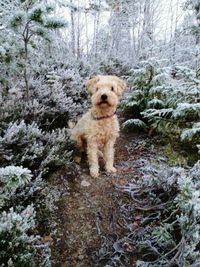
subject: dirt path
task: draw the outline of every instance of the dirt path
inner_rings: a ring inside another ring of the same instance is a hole
[[[80,164],[81,175],[72,182],[66,185],[68,189],[68,193],[62,197],[58,204],[57,219],[58,227],[58,231],[53,243],[52,248],[54,267],[81,267],[98,266],[92,259],[93,252],[99,249],[104,241],[108,236],[112,238],[119,237],[122,233],[118,225],[120,199],[115,188],[116,183],[122,185],[133,179],[137,179],[139,175],[136,168],[135,161],[145,154],[145,138],[141,137],[136,134],[122,134],[118,140],[116,146],[116,150],[115,165],[118,171],[116,175],[107,175],[101,169],[101,175],[95,179],[90,177],[88,173],[88,166],[84,163]]]

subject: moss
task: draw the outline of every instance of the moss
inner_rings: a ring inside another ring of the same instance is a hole
[[[166,157],[168,165],[172,166],[177,165],[178,165],[182,166],[187,165],[188,159],[187,157],[183,156],[180,152],[175,150],[174,146],[171,144],[167,144],[162,147],[159,148],[160,155]]]

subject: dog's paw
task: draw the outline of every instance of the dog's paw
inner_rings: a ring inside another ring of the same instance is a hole
[[[113,167],[106,167],[106,171],[110,173],[113,172],[114,173],[118,170],[116,168],[112,166]]]
[[[99,176],[99,172],[95,170],[90,170],[90,174],[93,178],[97,178]]]

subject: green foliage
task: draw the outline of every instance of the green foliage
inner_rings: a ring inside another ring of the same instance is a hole
[[[65,25],[67,25],[65,21],[56,19],[49,19],[45,21],[44,27],[50,29],[59,29],[65,27],[67,26]]]
[[[23,23],[25,18],[24,19],[24,15],[23,12],[19,12],[13,16],[10,21],[10,23],[11,27],[15,29],[19,27],[20,25],[21,27]]]
[[[43,11],[41,7],[37,7],[32,10],[31,11],[29,17],[30,20],[37,22],[41,24],[43,24],[43,20],[42,15],[43,15]]]
[[[174,80],[171,76],[170,70],[167,68],[160,68],[157,62],[150,61],[150,63],[146,62],[140,63],[138,69],[134,69],[132,75],[128,80],[133,87],[133,91],[123,104],[123,110],[128,113],[132,114],[132,118],[142,120],[152,129],[156,130],[164,136],[167,136],[172,138],[176,137],[180,137],[180,140],[190,142],[194,145],[199,143],[199,137],[198,135],[199,131],[198,122],[200,118],[200,105],[198,100],[200,91],[200,80],[196,78],[196,72],[193,70],[186,67],[176,67],[176,74]],[[130,124],[132,120],[128,120],[129,129],[131,129]]]
[[[35,28],[35,33],[39,36],[43,38],[48,41],[52,41],[51,40],[46,29],[43,27],[38,26],[38,27]]]
[[[149,62],[145,61],[141,62],[136,68],[132,70],[132,73],[130,77],[128,77],[128,81],[131,87],[135,88],[134,89],[130,97],[127,102],[123,106],[124,111],[129,112],[127,111],[132,110],[134,115],[135,116],[139,117],[140,113],[141,112],[149,106],[163,106],[163,103],[156,95],[154,100],[151,98],[150,91],[151,88],[156,86],[160,86],[165,79],[166,79],[165,74],[165,72],[161,69],[156,66],[158,65],[156,61],[152,59]],[[154,105],[153,102],[154,101]]]
[[[139,130],[143,129],[143,130],[147,128],[146,124],[142,121],[138,119],[132,119],[128,120],[122,124],[122,127],[126,130]]]
[[[192,126],[193,127],[189,129],[185,129],[182,131],[181,138],[183,140],[191,141],[194,140],[195,136],[197,138],[197,142],[196,140],[197,144],[199,142],[200,130],[200,123],[198,123],[200,122],[196,123]]]
[[[166,158],[168,166],[174,166],[176,165],[181,166],[186,166],[187,164],[188,158],[185,156],[181,155],[181,153],[180,152],[175,150],[175,145],[170,143],[164,146],[159,148],[159,154],[165,158]]]

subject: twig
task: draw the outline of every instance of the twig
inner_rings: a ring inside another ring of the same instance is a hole
[[[163,219],[163,223],[167,223],[172,217],[174,215],[178,212],[178,209],[176,209],[169,215],[171,216],[167,217],[164,221]]]
[[[164,209],[164,207],[170,202],[168,202],[158,205],[150,207],[143,207],[135,206],[136,209],[144,211],[148,211],[158,209]]]
[[[155,263],[165,258],[178,249],[179,252],[180,248],[181,247],[184,242],[185,244],[185,240],[183,236],[181,240],[172,250],[171,250],[167,253],[156,260],[151,262],[151,263]],[[178,253],[177,251],[176,255]],[[170,267],[170,265],[167,266]]]
[[[183,237],[180,243],[179,242],[179,247],[177,253],[175,255],[170,261],[167,267],[171,267],[174,262],[175,262],[177,257],[178,257],[181,252],[182,248],[185,244],[185,240]]]

